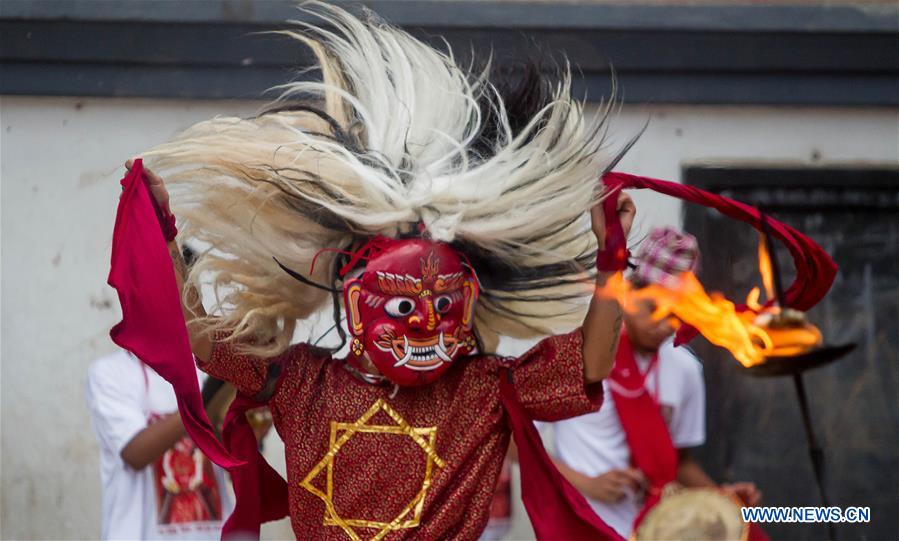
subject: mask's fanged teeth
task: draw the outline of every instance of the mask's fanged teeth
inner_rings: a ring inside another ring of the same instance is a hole
[[[436,349],[435,347],[435,352],[440,359],[446,362],[451,362],[452,360],[448,354],[446,350],[445,342],[444,337],[444,333],[440,332]]]
[[[408,337],[404,336],[403,338],[404,342],[404,356],[395,363],[394,367],[399,367],[403,366],[409,362],[412,357],[412,350],[409,345]]]

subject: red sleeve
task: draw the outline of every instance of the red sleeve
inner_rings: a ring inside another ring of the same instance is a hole
[[[580,328],[570,333],[546,338],[515,361],[513,369],[513,381],[523,406],[535,420],[546,421],[556,421],[581,415],[598,410],[602,403],[603,393],[601,382],[586,384],[584,380],[582,347],[583,337]]]
[[[221,341],[214,341],[211,359],[206,362],[198,361],[198,367],[210,375],[231,383],[240,391],[249,397],[261,402],[266,402],[272,405],[277,395],[283,395],[286,388],[289,395],[295,397],[303,393],[312,391],[305,387],[311,385],[319,378],[319,373],[331,359],[329,351],[302,343],[292,345],[279,356],[265,359],[239,352],[236,345],[231,342]]]
[[[265,388],[270,379],[270,372],[276,372],[271,368],[278,363],[279,358],[264,359],[239,352],[235,343],[218,340],[216,336],[213,342],[212,353],[209,360],[205,362],[198,359],[198,367],[203,371],[211,376],[224,380],[232,384],[241,392],[253,398]],[[276,373],[271,376],[276,377]]]

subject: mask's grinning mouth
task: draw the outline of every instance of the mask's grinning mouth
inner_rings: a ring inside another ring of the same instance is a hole
[[[415,347],[409,346],[412,353],[411,361],[429,361],[434,359],[437,357],[436,348],[434,347]]]
[[[443,362],[442,357],[446,354],[442,351],[438,351],[440,347],[439,345],[431,346],[415,346],[405,345],[403,349],[404,355],[397,362],[394,366],[405,366],[409,368],[422,370],[435,368]],[[394,352],[395,357],[397,352]],[[444,353],[443,356],[439,354]]]
[[[432,370],[447,362],[452,362],[451,352],[455,350],[456,344],[455,337],[449,337],[450,347],[446,345],[447,339],[442,331],[438,336],[423,340],[416,340],[412,342],[426,345],[411,345],[408,336],[404,336],[400,339],[393,338],[386,344],[378,344],[379,349],[392,352],[396,362],[393,367],[400,367],[405,366],[410,369],[422,371]]]

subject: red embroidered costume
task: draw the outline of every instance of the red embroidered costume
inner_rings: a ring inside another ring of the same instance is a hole
[[[372,385],[361,380],[342,363],[332,360],[327,351],[300,344],[289,349],[275,361],[282,367],[278,385],[269,402],[276,427],[287,448],[288,487],[293,528],[298,539],[348,539],[349,529],[362,539],[373,539],[397,518],[405,527],[392,533],[388,539],[477,539],[487,520],[493,491],[509,442],[509,427],[505,420],[497,383],[502,367],[511,367],[515,387],[526,410],[536,419],[557,421],[598,409],[603,392],[599,383],[584,387],[580,330],[546,339],[517,360],[484,355],[461,358],[435,383],[418,389],[400,388],[393,398],[393,385]],[[269,368],[266,361],[237,354],[226,345],[219,345],[203,370],[236,384],[241,391],[253,397],[263,389]],[[416,429],[422,436],[420,442],[390,431],[406,423]],[[328,454],[344,435],[352,435],[336,449],[331,463]],[[360,431],[354,432],[346,425],[357,425]]]

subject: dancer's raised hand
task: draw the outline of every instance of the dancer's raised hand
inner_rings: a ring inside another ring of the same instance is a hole
[[[623,231],[625,239],[628,236],[636,214],[636,207],[632,198],[627,194],[621,191],[617,195],[617,200],[616,209]],[[592,229],[598,240],[600,249],[605,248],[605,240],[606,222],[602,203],[599,203],[591,209],[591,215]],[[609,197],[616,197],[614,194]]]
[[[169,195],[164,182],[161,178],[149,169],[144,167],[144,180],[150,192],[156,213],[166,241],[173,241],[177,234],[177,229],[175,223],[175,217],[170,210]],[[130,159],[125,162],[125,166],[128,171],[132,170],[134,163],[134,159]]]

